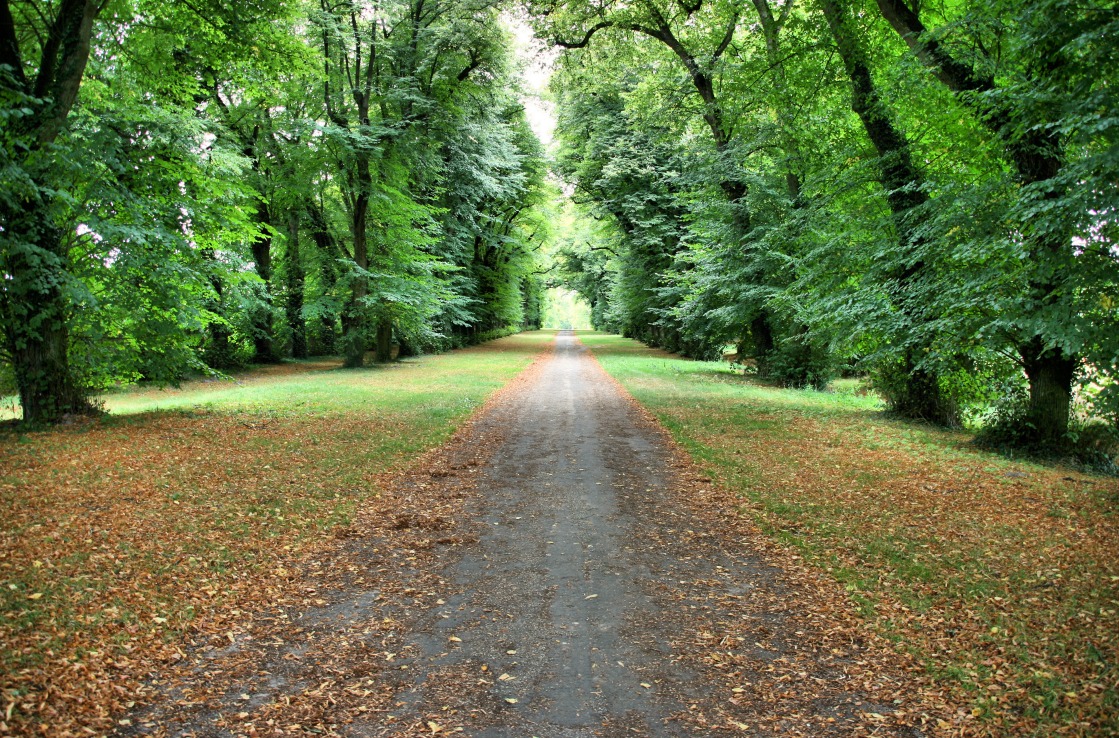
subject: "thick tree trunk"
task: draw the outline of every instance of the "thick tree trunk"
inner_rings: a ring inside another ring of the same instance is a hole
[[[392,359],[392,345],[393,327],[391,319],[384,318],[378,323],[376,335],[376,346],[375,361],[378,363],[389,363]]]
[[[36,254],[26,248],[9,249],[2,269],[11,276],[12,287],[4,291],[1,303],[8,347],[17,383],[24,422],[30,425],[52,424],[67,414],[91,414],[94,410],[69,364],[69,342],[67,304],[63,294],[60,275],[65,274],[65,255],[59,232],[40,226],[46,216],[34,208],[14,218],[5,218],[9,238],[14,241],[25,233],[37,242]]]
[[[223,370],[235,368],[236,364],[234,360],[232,346],[230,342],[231,332],[227,323],[219,321],[212,321],[207,326],[208,339],[203,354],[203,359],[208,366],[214,369]],[[214,297],[208,308],[215,315],[224,316],[223,298],[224,286],[215,269],[210,275],[209,279],[214,292]],[[203,259],[212,264],[216,259],[213,249],[207,249],[202,252]]]
[[[868,137],[878,153],[879,177],[892,213],[900,249],[904,253],[919,247],[918,220],[928,197],[921,187],[923,177],[911,158],[908,139],[895,124],[874,83],[865,51],[861,44],[844,0],[821,0],[821,5],[852,86],[852,110],[859,116]],[[905,353],[907,376],[895,402],[895,411],[904,417],[923,420],[949,426],[954,420],[948,403],[942,394],[936,374],[926,369],[917,369],[916,350],[911,346]],[[910,296],[924,266],[919,261],[901,270],[894,277],[898,289],[897,306],[911,324],[924,322],[921,306]]]
[[[1029,384],[1030,398],[1025,420],[1033,440],[1040,445],[1053,449],[1058,448],[1064,444],[1068,430],[1073,383],[1078,365],[1077,360],[1056,349],[1046,349],[1040,338],[1035,338],[1019,349]]]
[[[286,275],[285,313],[292,335],[292,357],[299,359],[306,358],[308,354],[306,323],[303,314],[305,276],[299,248],[299,211],[292,207],[287,216]]]

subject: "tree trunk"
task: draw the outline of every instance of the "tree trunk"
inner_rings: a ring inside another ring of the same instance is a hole
[[[376,348],[375,361],[378,363],[389,363],[392,359],[392,345],[393,327],[391,319],[384,318],[378,323],[376,335]]]
[[[911,252],[920,246],[919,222],[923,215],[921,209],[927,202],[928,196],[921,188],[923,176],[912,160],[907,137],[895,124],[873,81],[867,57],[843,0],[821,0],[821,5],[852,86],[852,109],[858,116],[878,155],[879,179],[885,191],[894,222],[901,253]],[[901,416],[949,426],[953,421],[950,405],[943,396],[935,372],[917,368],[917,349],[909,346],[904,357],[907,373],[894,408]],[[925,266],[918,261],[894,274],[898,295],[895,303],[909,324],[920,324],[925,320],[921,305],[911,296]]]
[[[763,311],[752,320],[750,330],[754,346],[754,356],[757,363],[758,371],[761,376],[766,376],[768,372],[768,361],[775,347],[775,342],[768,315]]]
[[[272,238],[270,230],[271,220],[267,203],[260,203],[257,212],[257,221],[261,227],[260,237],[251,245],[257,274],[264,283],[263,305],[254,310],[251,316],[253,332],[254,354],[253,359],[254,363],[274,363],[279,361],[274,345],[274,338],[271,285],[272,271]]]
[[[1059,449],[1065,442],[1069,423],[1073,381],[1075,377],[1078,361],[1058,349],[1046,349],[1041,339],[1036,337],[1019,349],[1029,383],[1030,397],[1025,420],[1034,442],[1050,449]]]
[[[11,287],[2,293],[0,308],[7,328],[6,337],[18,388],[24,423],[32,426],[55,423],[67,414],[90,414],[94,412],[83,388],[71,370],[68,353],[69,343],[67,305],[62,288],[62,277],[65,273],[65,251],[59,232],[42,225],[46,216],[35,207],[17,216],[3,219],[9,231],[6,235],[13,241],[26,234],[38,247],[18,246],[8,251],[3,268],[11,277]]]
[[[299,211],[295,207],[288,211],[287,222],[286,279],[285,312],[292,336],[292,357],[299,359],[306,358],[308,354],[306,323],[303,314],[305,276],[299,249]]]
[[[326,292],[332,292],[337,281],[337,268],[338,247],[330,231],[323,209],[313,201],[308,204],[309,225],[311,237],[319,251],[321,270],[321,279]],[[324,314],[319,318],[321,337],[318,348],[323,354],[332,354],[336,353],[337,316],[330,314]]]
[[[221,370],[235,368],[236,364],[233,355],[233,349],[230,343],[231,332],[227,323],[215,320],[207,325],[208,338],[203,353],[203,361],[211,368]],[[214,292],[214,296],[208,307],[210,312],[215,315],[224,317],[225,312],[223,302],[224,284],[214,269],[209,276],[209,280]],[[202,258],[212,266],[216,256],[213,249],[205,249],[202,253]]]
[[[364,300],[368,294],[368,278],[362,273],[353,275],[350,301],[343,319],[344,340],[344,366],[352,368],[363,366],[367,339],[367,316],[368,310]],[[363,271],[368,268],[367,233],[366,234],[369,199],[372,182],[368,157],[360,154],[357,167],[358,192],[355,198],[351,222],[353,242],[353,259],[357,268]]]

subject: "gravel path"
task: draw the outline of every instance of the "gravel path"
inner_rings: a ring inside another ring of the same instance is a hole
[[[919,731],[874,722],[895,708],[863,697],[845,671],[861,647],[845,631],[830,638],[806,612],[796,581],[737,539],[718,514],[701,516],[685,497],[691,491],[703,491],[711,480],[687,478],[669,441],[570,333],[560,332],[553,357],[488,420],[502,426],[505,439],[482,470],[472,511],[480,541],[463,556],[447,562],[450,591],[456,592],[416,624],[409,642],[409,670],[416,678],[402,694],[404,720],[420,718],[437,708],[468,716],[466,733],[480,737],[701,736],[724,731],[754,735],[920,735]]]

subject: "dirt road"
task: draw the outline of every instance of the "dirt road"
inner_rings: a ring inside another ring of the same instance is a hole
[[[496,679],[488,697],[478,706],[495,716],[496,725],[475,735],[593,735],[604,727],[620,735],[625,727],[643,735],[669,735],[669,714],[681,708],[675,696],[688,693],[698,677],[670,658],[666,634],[650,627],[659,608],[654,582],[676,575],[654,539],[644,531],[647,497],[663,495],[668,485],[664,451],[614,385],[571,335],[560,335],[555,356],[508,412],[507,441],[494,455],[478,485],[484,493],[476,508],[482,527],[479,545],[455,565],[454,584],[459,592],[420,626],[428,634],[416,639],[420,652],[415,668],[420,675],[455,665],[486,666]],[[417,705],[426,703],[422,680],[408,700]]]
[[[333,560],[314,564],[305,577],[323,575],[330,585],[311,588],[317,598],[279,605],[242,638],[204,648],[194,659],[187,684],[154,681],[155,707],[136,713],[133,732],[179,735],[265,735],[308,730],[344,735],[427,735],[456,732],[481,737],[752,735],[918,735],[902,669],[852,627],[841,597],[827,599],[827,583],[780,563],[749,537],[749,526],[733,514],[733,501],[691,470],[667,440],[570,334],[559,335],[553,355],[541,362],[420,475],[400,482],[394,504],[414,510],[356,531]]]

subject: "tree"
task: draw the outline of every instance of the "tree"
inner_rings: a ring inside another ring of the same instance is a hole
[[[1090,148],[1115,136],[1114,102],[1100,95],[1096,83],[1114,69],[1114,56],[1105,50],[1118,25],[1116,7],[1089,1],[1040,0],[979,6],[963,3],[957,19],[932,32],[905,0],[877,0],[882,15],[926,67],[1003,143],[1006,159],[1015,172],[1019,193],[1012,214],[1016,234],[1010,237],[1025,245],[1024,261],[1031,266],[1019,293],[1005,307],[1010,314],[986,330],[1008,337],[1029,380],[1030,400],[1023,422],[1036,442],[1051,445],[1062,443],[1068,426],[1073,382],[1088,346],[1087,314],[1077,307],[1081,281],[1099,268],[1092,262],[1109,257],[1092,250],[1081,251],[1076,244],[1096,227],[1084,205],[1106,212],[1111,205],[1101,202],[1086,203],[1073,190],[1092,190],[1109,177],[1110,163],[1101,170],[1091,165],[1080,170],[1091,178],[1067,177],[1067,169]],[[1002,46],[992,45],[986,29],[992,23],[1013,33],[1006,60],[995,59]],[[1086,126],[1085,113],[1096,119]],[[977,43],[960,44],[966,38]]]
[[[0,222],[5,223],[0,238],[0,271],[9,277],[0,296],[0,313],[7,352],[14,367],[25,423],[50,423],[67,413],[83,413],[91,411],[82,379],[72,370],[69,358],[70,289],[64,225],[57,215],[63,198],[51,179],[52,147],[61,134],[76,100],[88,60],[94,22],[106,5],[106,0],[65,0],[41,13],[29,3],[12,3],[6,0],[0,3],[0,102],[3,106],[2,170],[8,183],[0,197]]]
[[[922,343],[922,323],[928,322],[920,291],[914,284],[924,277],[924,228],[929,202],[922,173],[914,161],[909,141],[894,119],[878,91],[855,21],[843,0],[819,0],[852,87],[851,103],[877,153],[879,177],[892,213],[902,264],[889,275],[892,296],[899,312],[900,327],[891,332],[902,347],[901,365],[884,387],[895,410],[902,416],[945,424],[953,421],[953,411],[940,386],[936,372],[924,362],[928,346]]]

